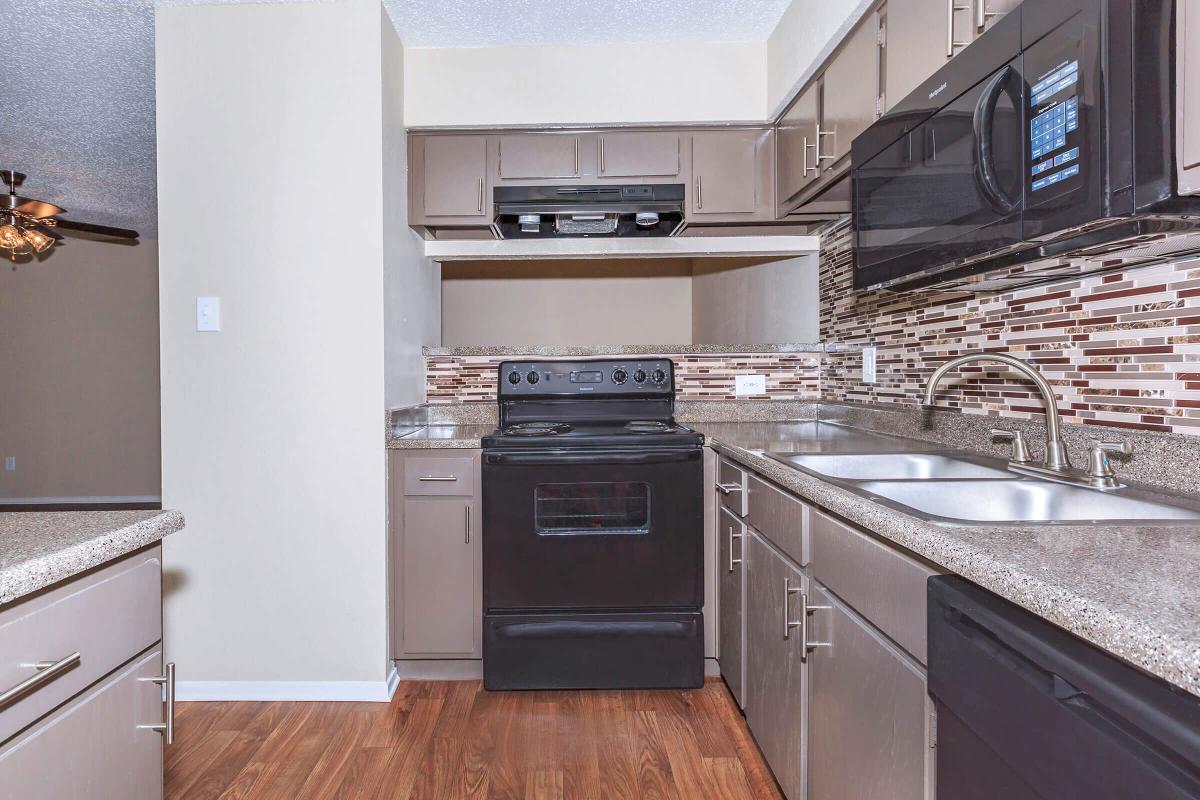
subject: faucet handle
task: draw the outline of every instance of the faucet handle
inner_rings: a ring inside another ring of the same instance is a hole
[[[1089,458],[1088,477],[1101,479],[1114,477],[1115,473],[1108,458],[1108,453],[1118,453],[1129,456],[1132,452],[1132,448],[1128,441],[1118,442],[1105,442],[1098,440],[1092,440],[1089,446]]]
[[[1012,446],[1011,461],[1015,463],[1027,463],[1033,460],[1022,432],[1004,429],[994,429],[990,432],[993,438],[1012,442]]]

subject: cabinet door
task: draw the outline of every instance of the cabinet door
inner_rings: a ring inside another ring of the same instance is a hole
[[[136,798],[140,800],[160,800],[163,795],[162,733],[137,727],[163,722],[162,688],[144,679],[162,675],[162,651],[158,649],[98,684],[0,749],[0,800],[111,800],[115,798]]]
[[[719,617],[719,640],[720,644],[719,663],[722,675],[732,694],[740,707],[744,707],[743,676],[743,555],[745,544],[745,524],[725,508],[720,508],[718,521]]]
[[[728,131],[703,131],[692,134],[692,158],[693,180],[690,210],[692,215],[753,214],[759,207],[757,184],[760,143],[763,135],[758,131],[732,130]]]
[[[965,34],[967,24],[963,11],[950,11],[951,4],[958,5],[960,0],[888,0],[886,4],[884,90],[884,111],[894,107],[918,86],[946,63],[950,56],[949,38],[949,22],[952,15]]]
[[[679,175],[681,168],[681,136],[675,132],[628,132],[601,134],[599,138],[599,176],[610,178],[633,177],[673,177]]]
[[[807,579],[752,532],[742,542],[749,544],[745,551],[745,655],[744,694],[747,723],[766,760],[788,800],[802,800],[806,767],[807,669],[798,621],[800,593],[808,591]]]
[[[820,171],[809,154],[816,149],[819,85],[815,83],[797,97],[778,122],[776,134],[777,160],[777,199],[786,207],[792,198],[816,180]]]
[[[481,595],[477,580],[479,515],[474,497],[409,497],[404,498],[402,562],[402,618],[400,634],[402,656],[430,657],[477,656],[480,651],[481,623]]]
[[[927,780],[932,781],[932,754],[927,723],[930,713],[924,671],[822,587],[814,584],[808,641],[822,643],[809,656],[811,688],[809,714],[809,800],[920,800],[927,796]]]
[[[486,135],[436,135],[422,137],[424,145],[423,195],[425,215],[429,217],[483,217],[487,215],[485,194],[486,172]]]
[[[1177,88],[1179,95],[1177,99],[1179,122],[1179,190],[1181,194],[1200,194],[1200,9],[1194,3],[1180,2],[1177,6]]]
[[[823,171],[843,168],[838,162],[849,155],[852,141],[875,120],[877,107],[879,62],[878,23],[876,14],[868,14],[860,25],[846,38],[837,54],[825,70],[823,80],[821,126],[819,145],[820,166]]]
[[[503,180],[577,178],[580,174],[580,137],[574,134],[530,133],[526,134],[506,134],[498,137],[498,177]]]

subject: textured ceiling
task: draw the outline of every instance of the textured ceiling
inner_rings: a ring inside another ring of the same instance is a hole
[[[761,41],[767,38],[789,4],[789,0],[639,0],[635,2],[599,2],[591,0],[383,0],[402,40],[409,47],[475,47],[525,45]]]
[[[154,15],[152,3],[132,0],[0,0],[0,24],[6,57],[0,76],[0,168],[21,170],[30,176],[18,193],[66,207],[66,218],[138,229],[146,238],[156,235],[156,171],[154,69]]]

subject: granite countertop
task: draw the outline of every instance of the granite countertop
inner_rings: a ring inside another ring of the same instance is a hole
[[[427,424],[429,425],[395,426],[389,430],[386,443],[388,449],[468,449],[481,448],[481,439],[494,431],[496,425],[480,424]]]
[[[0,512],[0,606],[153,543],[184,527],[184,518],[179,511],[49,511],[45,512]]]
[[[864,431],[832,435],[831,426],[807,422],[693,423],[713,448],[771,479],[809,501],[1003,597],[1090,642],[1195,695],[1200,695],[1200,527],[1032,526],[1028,527],[948,526],[933,524],[871,502],[845,489],[765,457],[760,451],[873,451],[879,435]],[[947,449],[931,442],[916,442],[918,449]]]

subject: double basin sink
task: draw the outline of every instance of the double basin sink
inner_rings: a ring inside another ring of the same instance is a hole
[[[953,525],[1040,525],[1044,524],[1107,525],[1200,525],[1200,503],[1190,508],[1186,501],[1170,502],[1155,493],[1126,486],[1105,491],[1026,476],[1010,470],[1004,461],[958,452],[859,452],[765,453],[768,457],[841,486],[872,501],[934,523]]]

